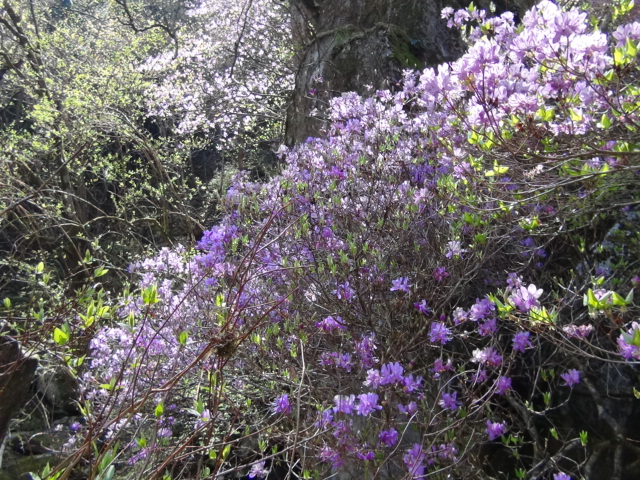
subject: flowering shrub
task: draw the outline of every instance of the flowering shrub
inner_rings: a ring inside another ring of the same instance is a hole
[[[102,330],[93,340],[91,366],[85,377],[91,408],[88,441],[103,436],[103,452],[114,450],[117,439],[127,439],[126,455],[145,454],[135,465],[141,477],[187,478],[240,470],[257,479],[281,459],[304,478],[329,476],[331,470],[358,478],[422,478],[440,470],[468,478],[541,478],[591,475],[607,448],[620,457],[632,437],[601,394],[602,371],[616,372],[620,390],[629,395],[634,376],[626,361],[638,361],[638,324],[631,323],[633,266],[621,277],[600,278],[585,265],[581,274],[564,272],[553,263],[582,232],[597,229],[597,219],[636,204],[638,95],[636,55],[640,29],[636,23],[618,28],[611,37],[588,26],[585,13],[543,1],[515,25],[511,14],[489,19],[479,10],[443,11],[453,26],[467,29],[470,51],[454,63],[419,73],[407,72],[399,92],[380,91],[370,99],[347,93],[331,102],[332,135],[281,152],[287,164],[281,175],[261,186],[239,173],[227,195],[225,219],[206,233],[194,252],[168,249],[131,267],[139,277],[139,292],[131,293],[121,308],[122,323]],[[608,414],[596,418],[615,433],[615,442],[588,443],[596,428],[567,418],[567,406],[582,409],[585,402]],[[626,478],[622,464],[613,462],[613,478]],[[608,298],[589,287],[611,287]],[[586,290],[584,308],[574,300]]]

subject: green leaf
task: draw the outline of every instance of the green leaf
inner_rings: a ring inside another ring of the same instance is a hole
[[[187,342],[188,338],[188,333],[189,332],[183,331],[179,333],[178,338],[180,345],[185,346]]]
[[[606,129],[610,128],[611,124],[611,122],[609,118],[606,114],[607,113],[603,113],[599,123],[597,125],[599,128]]]
[[[164,406],[163,402],[160,402],[155,408],[154,413],[156,417],[159,417],[163,415],[164,411]]]
[[[223,448],[222,453],[222,459],[225,460],[228,456],[230,452],[231,448],[231,444],[228,444]]]
[[[54,330],[53,336],[55,343],[62,346],[69,342],[70,334],[57,327]]]
[[[35,272],[38,274],[42,273],[44,270],[44,263],[40,261],[36,267]]]
[[[143,303],[146,305],[151,305],[156,303],[159,301],[157,293],[157,287],[155,284],[149,286],[143,290],[142,295]]]

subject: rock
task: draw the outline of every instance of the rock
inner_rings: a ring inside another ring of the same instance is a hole
[[[23,407],[30,397],[29,390],[34,377],[38,362],[35,359],[24,357],[16,340],[8,336],[0,336],[0,445],[4,445],[4,441],[6,436],[11,418]],[[0,466],[2,461],[0,455]]]
[[[74,414],[79,413],[78,409],[78,405],[80,398],[80,390],[77,378],[66,365],[59,363],[38,369],[37,384],[37,389],[42,394],[44,399],[52,408],[54,413],[68,414]]]

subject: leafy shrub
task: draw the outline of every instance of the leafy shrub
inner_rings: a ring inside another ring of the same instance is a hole
[[[609,465],[612,478],[631,478],[620,460],[632,454],[634,437],[620,411],[635,412],[633,404],[612,402],[601,393],[606,390],[632,398],[639,341],[632,290],[637,262],[603,276],[579,259],[593,248],[583,236],[628,213],[637,205],[637,67],[638,23],[620,26],[610,37],[587,25],[585,13],[543,1],[515,25],[511,14],[489,19],[476,9],[443,12],[453,26],[465,28],[471,45],[461,60],[419,73],[407,72],[400,92],[379,91],[370,99],[347,93],[331,102],[332,134],[281,152],[287,164],[281,175],[261,185],[238,173],[225,199],[225,218],[204,234],[194,253],[184,248],[162,250],[158,255],[131,265],[140,282],[120,305],[120,323],[100,330],[91,342],[91,364],[85,376],[87,425],[76,458],[100,444],[94,475],[121,455],[141,478],[189,478],[249,471],[250,479],[262,476],[280,460],[304,477],[373,478],[419,478],[440,472],[467,478],[562,478],[598,475],[598,463]],[[573,272],[556,268],[557,253],[575,252]],[[629,230],[631,248],[638,250],[638,234]],[[598,439],[598,428],[613,432],[609,439]],[[570,410],[588,412],[578,421]]]

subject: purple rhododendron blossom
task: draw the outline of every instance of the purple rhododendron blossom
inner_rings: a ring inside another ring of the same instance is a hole
[[[440,266],[435,268],[432,273],[434,279],[439,282],[443,281],[445,278],[449,276],[449,274],[444,266]]]
[[[289,400],[288,394],[283,394],[275,398],[273,405],[273,412],[276,414],[289,414],[291,411],[291,406]]]
[[[424,462],[425,456],[421,445],[416,443],[412,447],[403,457],[403,460],[406,466],[410,476],[414,479],[422,478],[424,474],[425,468]]]
[[[561,378],[565,381],[565,386],[572,388],[580,382],[581,376],[581,372],[575,369],[571,369],[565,373],[561,374]]]
[[[265,478],[269,473],[269,469],[265,467],[265,461],[260,461],[252,466],[248,474],[248,478],[254,479],[254,478],[258,479]]]
[[[491,420],[487,420],[486,425],[487,425],[486,432],[490,440],[492,441],[501,436],[505,433],[507,429],[506,422],[492,422]]]
[[[354,409],[355,403],[355,395],[351,394],[352,395],[338,395],[334,396],[334,401],[335,405],[333,408],[334,412],[339,413],[341,412],[350,415],[352,414]]]
[[[402,382],[403,378],[404,368],[397,362],[393,363],[388,363],[383,365],[381,371],[381,377],[380,384],[384,385]]]
[[[466,252],[466,249],[463,249],[460,241],[449,241],[447,245],[448,249],[445,255],[448,258],[461,257],[464,252]]]
[[[520,311],[525,313],[535,307],[539,306],[538,298],[542,295],[543,291],[542,289],[538,289],[535,285],[531,284],[526,288],[523,286],[513,292],[509,299]]]
[[[533,347],[529,339],[530,335],[530,332],[519,332],[514,335],[512,340],[513,350],[518,352],[525,353],[525,349]]]
[[[457,392],[452,393],[442,393],[441,398],[438,403],[443,409],[453,411],[457,410],[461,403],[457,399]]]
[[[568,475],[565,473],[561,472],[553,475],[553,480],[572,480],[572,478]]]
[[[412,401],[405,405],[398,403],[397,407],[400,412],[408,415],[412,415],[416,413],[418,408],[416,402]]]
[[[492,318],[486,320],[479,325],[478,326],[478,331],[481,336],[487,336],[497,332],[497,318]]]
[[[365,386],[373,388],[377,388],[381,385],[382,377],[380,371],[373,369],[369,369],[367,372],[367,379],[363,382]]]
[[[319,322],[316,322],[316,326],[322,330],[327,332],[331,332],[337,329],[341,330],[345,330],[346,328],[345,324],[340,316],[336,316],[335,320],[332,316],[328,316],[323,320]]]
[[[392,281],[392,286],[389,291],[399,291],[410,292],[411,284],[410,286],[408,277],[400,277]]]
[[[423,298],[420,303],[417,302],[413,304],[414,308],[415,308],[421,313],[425,315],[427,315],[431,313],[431,309],[427,306],[427,302]]]
[[[469,319],[473,321],[477,321],[481,320],[494,313],[495,309],[495,305],[492,301],[487,298],[477,299],[475,304],[470,308],[469,313]]]
[[[502,395],[508,391],[511,390],[512,386],[512,382],[511,378],[504,376],[499,376],[496,383],[496,392],[498,395]]]
[[[389,428],[391,429],[381,431],[379,435],[380,440],[385,446],[390,447],[394,446],[397,443],[399,435],[397,431],[393,428]]]
[[[376,410],[381,410],[382,406],[378,405],[378,395],[374,393],[365,393],[358,396],[359,403],[356,407],[356,412],[360,415],[366,416]]]
[[[617,340],[619,351],[627,361],[634,359],[635,360],[640,360],[640,323],[636,322],[632,322],[631,327],[626,332],[622,332]]]
[[[438,342],[443,345],[447,343],[451,338],[450,334],[450,330],[442,323],[438,322],[433,322],[430,329],[429,338],[432,343]]]

